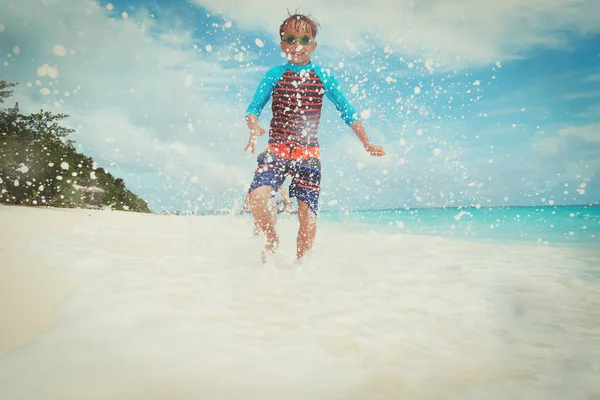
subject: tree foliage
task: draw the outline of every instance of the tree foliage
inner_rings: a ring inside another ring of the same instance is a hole
[[[66,138],[75,131],[62,125],[62,121],[69,117],[64,114],[53,114],[45,110],[29,115],[22,115],[17,102],[12,108],[0,108],[0,202],[7,204],[40,205],[59,207],[101,207],[111,205],[118,210],[128,210],[140,212],[150,212],[147,203],[126,188],[122,179],[116,178],[102,168],[98,168],[93,159],[76,151],[73,141]],[[9,98],[15,85],[0,80],[0,104]]]

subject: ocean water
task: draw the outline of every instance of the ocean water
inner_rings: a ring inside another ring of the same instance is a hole
[[[586,245],[593,246],[600,245],[600,206],[549,206],[543,207],[457,208],[402,209],[388,210],[376,210],[344,212],[321,212],[320,221],[342,223],[349,228],[392,234],[437,236],[464,240],[529,244],[560,245]]]

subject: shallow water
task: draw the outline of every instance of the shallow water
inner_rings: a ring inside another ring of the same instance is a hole
[[[503,207],[440,208],[380,210],[343,212],[339,211],[323,212],[321,216],[323,221],[342,222],[353,224],[359,223],[362,229],[366,228],[386,233],[426,235],[481,241],[561,245],[587,245],[600,246],[600,206],[541,206],[539,207]]]
[[[578,248],[474,242],[436,237],[379,233],[348,229],[340,222],[322,221],[313,254],[298,268],[281,269],[257,264],[262,239],[253,239],[251,220],[237,217],[206,217],[127,216],[75,225],[68,236],[54,236],[50,225],[31,246],[31,250],[63,259],[61,270],[85,277],[87,283],[61,303],[55,328],[0,359],[0,398],[5,399],[248,399],[442,399],[585,399],[600,395],[600,336],[600,253],[593,247]],[[284,217],[280,219],[281,257],[287,266],[293,257],[296,223]]]

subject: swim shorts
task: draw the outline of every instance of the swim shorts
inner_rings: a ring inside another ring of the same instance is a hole
[[[277,191],[288,175],[292,178],[289,188],[289,196],[294,197],[307,204],[310,209],[313,213],[317,214],[320,188],[321,174],[321,165],[319,159],[315,158],[303,159],[288,159],[280,157],[276,153],[269,151],[265,151],[258,155],[257,160],[258,167],[255,171],[254,177],[249,190],[251,191],[258,187],[268,185],[272,186],[274,191]]]

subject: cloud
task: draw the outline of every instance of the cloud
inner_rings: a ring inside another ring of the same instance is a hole
[[[600,82],[600,73],[595,73],[597,74],[591,74],[584,78],[583,81],[583,82],[587,83],[591,83]]]
[[[546,189],[561,189],[564,185],[594,182],[600,175],[600,124],[595,122],[590,124],[556,128],[551,132],[535,138],[531,143],[534,153],[530,154],[533,169],[536,175],[546,177],[543,181],[538,178],[539,183],[543,182]],[[590,199],[595,196],[596,202],[600,193],[581,190],[577,192],[573,192],[569,195],[565,194],[563,201],[573,201],[586,194]]]
[[[592,91],[585,91],[573,92],[567,93],[561,96],[563,98],[567,100],[575,100],[588,99],[600,97],[600,90],[594,90]]]
[[[583,111],[573,115],[577,116],[576,117],[588,119],[594,119],[598,118],[599,115],[600,117],[600,104],[593,104],[595,105],[590,105],[586,107]]]
[[[486,78],[461,73],[431,74],[425,65],[474,66],[500,59],[520,57],[533,48],[569,46],[565,32],[584,34],[596,29],[589,16],[565,1],[529,2],[520,9],[513,0],[500,4],[462,0],[450,7],[437,2],[400,2],[397,9],[377,3],[306,0],[301,10],[315,14],[323,25],[319,56],[331,62],[351,102],[360,111],[370,109],[371,117],[364,122],[372,142],[384,144],[389,156],[377,159],[368,155],[352,132],[341,121],[330,102],[326,102],[321,123],[322,162],[324,170],[322,198],[325,210],[329,200],[337,200],[337,208],[377,208],[488,203],[504,204],[505,195],[516,202],[550,187],[559,188],[564,175],[594,177],[598,152],[597,136],[591,126],[564,126],[528,132],[528,124],[537,126],[543,118],[531,122],[533,106],[522,112],[519,107],[539,103],[528,89],[506,91],[513,97],[485,99],[489,117],[475,120],[470,107],[486,93]],[[150,202],[151,208],[224,207],[242,201],[256,164],[256,156],[241,152],[248,136],[242,115],[263,73],[278,57],[277,30],[286,8],[261,0],[248,4],[241,2],[219,2],[220,14],[211,12],[211,19],[191,15],[197,8],[189,4],[174,3],[166,9],[128,8],[126,19],[116,5],[112,11],[92,1],[66,0],[24,0],[2,9],[0,47],[11,53],[0,71],[4,79],[20,83],[13,99],[28,113],[44,108],[70,114],[67,123],[80,131],[73,137],[81,149],[114,174],[126,179],[127,185]],[[513,112],[524,122],[513,129],[496,118],[514,118]],[[269,107],[260,118],[264,128],[268,127]],[[267,138],[260,138],[257,152],[264,147]],[[258,37],[265,43],[263,48],[255,44]],[[384,79],[389,76],[398,80],[392,84]],[[350,50],[345,39],[357,47]]]
[[[166,188],[186,198],[219,196],[219,192],[236,187],[241,188],[247,160],[241,151],[246,134],[241,124],[244,106],[238,96],[228,91],[229,85],[244,85],[247,74],[239,67],[223,67],[218,55],[199,50],[189,27],[179,24],[181,30],[175,30],[169,19],[154,20],[142,9],[124,18],[91,1],[68,0],[60,1],[24,0],[11,7],[3,20],[4,31],[0,35],[0,44],[21,48],[5,68],[7,80],[20,83],[13,100],[19,101],[23,112],[33,112],[43,108],[71,115],[66,123],[80,130],[74,137],[81,149],[115,174],[129,176],[127,185],[144,197],[157,198],[156,193]]]
[[[334,199],[338,202],[336,206],[342,209],[353,203],[358,204],[360,208],[392,208],[402,206],[435,207],[485,203],[489,198],[497,204],[505,195],[496,184],[496,178],[500,175],[497,166],[502,165],[507,161],[479,146],[464,142],[457,131],[463,125],[459,122],[450,122],[441,127],[426,123],[421,129],[402,132],[398,139],[391,142],[385,141],[386,156],[381,158],[368,155],[359,142],[350,135],[336,142],[332,149],[327,149],[328,157],[324,163],[324,168],[327,173],[323,183],[322,195],[325,200]],[[378,132],[374,131],[372,137],[377,138]],[[380,143],[375,138],[373,142]]]
[[[500,2],[486,2],[479,0],[460,0],[451,2],[399,0],[391,8],[388,0],[356,0],[350,1],[334,0],[326,2],[319,0],[307,0],[302,3],[300,11],[313,15],[322,23],[322,45],[342,55],[373,48],[382,48],[389,45],[394,50],[413,57],[430,57],[445,64],[466,66],[487,64],[499,60],[520,58],[537,48],[567,49],[571,43],[571,36],[579,37],[600,32],[600,22],[596,16],[600,1],[548,0],[508,0]],[[286,6],[293,12],[298,4],[281,2],[276,7],[271,0],[257,0],[252,2],[195,0],[189,1],[227,16],[244,29],[264,31],[273,40],[278,42],[277,34],[280,23],[286,15]]]
[[[541,137],[536,139],[532,142],[532,146],[533,150],[545,155],[550,156],[556,156],[560,154],[565,141],[562,137]]]
[[[565,128],[561,129],[559,132],[560,135],[566,137],[570,137],[569,136],[578,138],[586,142],[600,143],[600,123],[595,123],[581,126],[572,126]]]

